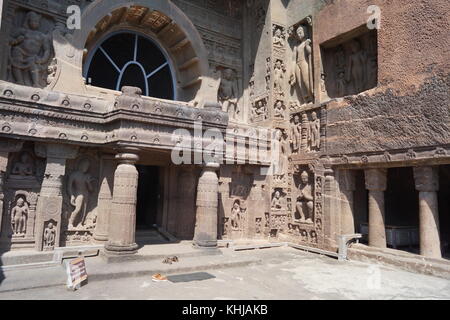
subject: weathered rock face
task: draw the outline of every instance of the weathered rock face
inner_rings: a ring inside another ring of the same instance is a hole
[[[450,129],[449,125],[450,115],[449,101],[450,75],[437,75],[429,79],[414,92],[402,96],[393,89],[388,89],[384,92],[347,98],[342,103],[330,102],[330,107],[327,111],[328,122],[327,131],[328,150],[333,154],[345,154],[363,152],[379,151],[443,145],[450,141]]]
[[[412,240],[418,233],[431,235],[416,241],[425,256],[439,257],[439,235],[450,234],[447,218],[442,200],[448,193],[448,185],[424,191],[420,182],[429,176],[429,168],[445,177],[450,163],[450,124],[448,38],[447,0],[436,0],[425,5],[420,1],[379,1],[375,7],[369,0],[280,0],[156,1],[137,0],[130,6],[126,0],[103,1],[95,0],[77,2],[83,18],[81,30],[66,27],[66,8],[75,1],[47,1],[45,6],[38,1],[6,0],[1,15],[0,50],[0,245],[10,248],[33,247],[39,250],[96,242],[105,243],[110,254],[129,254],[155,225],[181,239],[194,240],[199,247],[215,247],[217,239],[234,240],[251,238],[290,241],[314,247],[336,250],[336,236],[368,230],[369,244],[380,248],[393,245],[387,232],[408,229]],[[414,193],[412,170],[403,195],[390,187],[391,168],[414,168],[418,193]],[[402,224],[401,205],[392,206],[390,198],[402,199],[417,197],[417,215]],[[214,142],[224,148],[213,161],[199,152]],[[396,215],[399,226],[386,225],[385,218]],[[224,141],[212,136],[208,128],[225,136]],[[221,161],[226,159],[214,170],[204,164]]]

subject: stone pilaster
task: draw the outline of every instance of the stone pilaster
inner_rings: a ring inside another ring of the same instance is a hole
[[[116,167],[116,163],[113,157],[108,155],[109,156],[103,156],[101,160],[101,169],[100,188],[98,197],[97,218],[96,226],[94,234],[94,240],[100,242],[104,242],[108,240],[108,235],[109,221],[112,207],[114,180],[114,172]]]
[[[109,222],[108,241],[105,247],[106,253],[119,255],[136,253],[138,247],[135,241],[136,223],[136,211],[137,197],[138,179],[139,175],[135,165],[139,158],[138,154],[130,153],[119,153],[116,157],[119,163],[115,171],[112,207]]]
[[[439,217],[437,192],[439,189],[439,185],[438,168],[429,166],[427,167],[415,167],[414,170],[415,186],[417,191],[419,191],[420,245],[420,254],[426,257],[435,258],[442,258],[439,230]]]
[[[178,177],[177,196],[177,232],[176,236],[181,239],[185,239],[192,238],[192,233],[195,222],[195,191],[196,177],[193,165],[192,167],[183,168],[180,173]]]
[[[7,166],[9,153],[7,152],[0,151],[0,231],[1,233],[2,220],[4,208],[4,192],[3,188]]]
[[[78,153],[78,148],[66,145],[50,144],[36,144],[35,149],[36,154],[41,157],[46,158],[46,168],[39,198],[37,203],[36,214],[36,230],[35,228],[36,240],[35,247],[37,251],[47,250],[51,250],[55,247],[59,247],[60,243],[62,216],[63,188],[63,180],[65,173],[67,159],[74,159]],[[44,248],[44,231],[51,223],[55,232],[55,237],[54,244],[50,247]]]
[[[218,170],[220,164],[212,163],[208,163],[204,168],[199,179],[198,183],[196,207],[196,219],[194,239],[194,245],[201,248],[210,248],[217,247],[218,209],[218,185],[219,179],[216,171]]]
[[[324,194],[323,196],[324,200],[324,206],[323,210],[324,214],[324,230],[326,245],[329,248],[333,248],[337,246],[336,237],[340,231],[340,221],[339,216],[336,212],[336,207],[337,209],[339,204],[338,199],[339,199],[338,188],[334,170],[330,167],[326,166],[324,173],[325,177],[324,188],[323,186]]]
[[[365,169],[365,179],[366,189],[369,190],[369,195],[368,199],[369,205],[369,246],[380,248],[386,248],[387,246],[386,242],[385,219],[385,205],[384,192],[387,187],[387,169]]]
[[[341,234],[355,234],[354,209],[354,191],[356,190],[355,183],[355,175],[354,171],[350,170],[341,170],[340,173],[341,207]]]

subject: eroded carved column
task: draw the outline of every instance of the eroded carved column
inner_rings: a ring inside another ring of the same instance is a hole
[[[198,185],[196,207],[196,221],[194,239],[194,245],[203,248],[217,247],[218,206],[218,186],[219,180],[216,172],[219,168],[219,164],[213,163],[207,163],[204,168],[199,179]]]
[[[387,187],[387,169],[365,169],[365,179],[366,189],[369,190],[369,195],[368,199],[369,205],[369,246],[380,248],[387,248],[385,225],[385,205],[384,192]]]
[[[9,153],[7,152],[0,151],[0,232],[1,234],[2,221],[4,206],[4,192],[3,188],[6,170],[7,169],[8,157]]]
[[[354,215],[354,201],[355,181],[355,176],[354,171],[350,170],[343,170],[340,172],[341,176],[341,182],[340,186],[341,192],[341,234],[355,234]]]
[[[63,184],[63,178],[65,174],[66,164],[66,159],[74,159],[78,152],[78,147],[74,147],[66,145],[50,144],[46,145],[40,144],[36,144],[35,151],[37,155],[47,159],[46,168],[39,198],[37,203],[36,214],[36,242],[35,246],[37,251],[48,250],[52,250],[60,245],[60,238],[62,218]]]
[[[109,220],[108,241],[105,247],[107,253],[120,255],[125,254],[131,254],[136,253],[138,247],[135,241],[136,217],[137,192],[139,175],[135,165],[139,158],[138,154],[130,153],[119,153],[116,157],[119,163],[115,171],[113,197],[111,214]]]
[[[108,235],[109,221],[112,207],[114,175],[115,173],[116,164],[112,156],[103,156],[101,164],[101,169],[100,188],[98,197],[97,218],[96,226],[94,234],[94,240],[101,242],[104,242],[108,240]]]
[[[417,191],[419,191],[420,243],[420,254],[427,257],[434,258],[442,258],[439,230],[439,217],[437,192],[439,189],[438,167],[414,167],[415,186]]]

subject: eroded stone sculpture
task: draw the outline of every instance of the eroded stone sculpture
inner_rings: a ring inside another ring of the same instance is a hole
[[[242,217],[242,211],[241,207],[240,202],[241,201],[237,200],[233,203],[233,206],[231,210],[231,217],[230,222],[231,220],[231,226],[233,230],[237,230],[239,229]]]
[[[228,113],[232,119],[236,119],[240,112],[238,105],[238,89],[236,79],[235,79],[233,70],[227,68],[222,71],[222,77],[221,82],[219,87],[218,96],[219,100],[222,105],[222,110]]]
[[[367,57],[364,51],[362,50],[361,45],[357,40],[353,40],[350,44],[351,49],[351,53],[349,57],[347,68],[348,67],[346,75],[346,81],[351,83],[355,91],[359,92],[363,91],[366,86],[365,80],[366,72]]]
[[[278,190],[277,189],[273,195],[273,196],[271,204],[271,209],[274,210],[281,210],[282,208],[281,196],[281,192]]]
[[[48,223],[44,230],[43,239],[43,249],[46,250],[53,250],[53,249],[55,245],[56,234],[56,230],[55,226],[53,222],[48,222]]]
[[[298,38],[300,42],[294,49],[293,61],[293,68],[294,72],[291,76],[290,81],[291,86],[295,86],[299,89],[300,95],[299,99],[302,105],[311,102],[313,97],[312,56],[312,51],[311,40],[307,38],[307,31],[305,26],[301,25],[297,27],[296,33]]]
[[[320,119],[318,119],[316,111],[311,113],[311,118],[312,118],[309,124],[310,128],[310,131],[308,137],[308,147],[309,151],[319,151],[320,149]]]
[[[26,85],[36,87],[42,87],[46,85],[43,75],[47,73],[48,64],[52,54],[52,45],[49,36],[40,31],[41,22],[42,16],[32,11],[27,13],[23,27],[13,30],[10,41],[11,50],[10,53],[10,62],[11,72],[15,82],[22,85]]]
[[[274,77],[274,92],[275,96],[279,97],[283,97],[284,95],[284,75],[286,71],[285,67],[280,59],[275,62],[275,64],[273,73]]]
[[[285,107],[283,103],[283,101],[279,100],[275,103],[274,110],[274,118],[278,120],[283,120],[284,118],[284,111]]]
[[[291,137],[290,144],[291,142],[292,153],[298,153],[299,151],[301,140],[301,136],[302,124],[301,124],[299,115],[295,115],[293,118],[293,121],[291,125]]]
[[[15,175],[25,176],[29,176],[33,175],[34,169],[34,165],[30,156],[27,152],[23,152],[20,156],[18,162],[14,163],[13,167],[12,168],[12,174]]]
[[[94,191],[94,184],[95,180],[89,173],[90,165],[90,161],[87,159],[83,159],[79,164],[78,170],[74,172],[69,176],[68,187],[68,193],[70,196],[70,202],[75,208],[71,214],[69,221],[69,229],[74,229],[74,223],[77,222],[83,226],[85,225],[87,214],[87,207],[89,199],[89,195]]]
[[[313,222],[313,218],[314,200],[312,187],[309,181],[309,174],[304,170],[301,175],[301,182],[299,186],[299,193],[297,198],[296,207],[296,212],[298,215],[298,220],[296,216],[297,221],[301,223],[305,223],[312,224]]]
[[[24,198],[20,197],[16,200],[16,204],[12,210],[11,211],[11,226],[12,224],[13,235],[16,236],[25,235],[26,231],[28,215],[29,212],[28,205]]]

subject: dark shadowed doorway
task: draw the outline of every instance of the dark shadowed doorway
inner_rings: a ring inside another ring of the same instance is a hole
[[[156,227],[158,219],[158,215],[162,206],[161,201],[160,174],[160,168],[153,166],[137,166],[139,174],[139,178],[137,198],[136,225],[137,230],[148,230]]]

